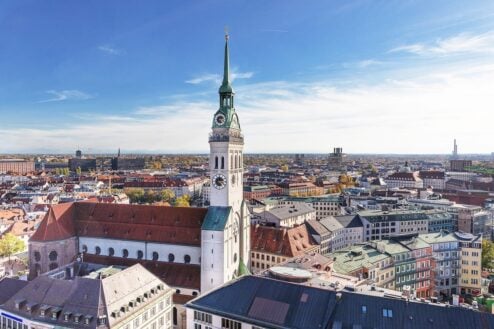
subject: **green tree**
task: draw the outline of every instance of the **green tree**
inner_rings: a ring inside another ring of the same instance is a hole
[[[492,261],[493,263],[494,257],[494,244],[491,240],[484,239],[482,242],[482,258],[481,260],[482,264],[482,268],[486,268],[490,269],[494,267]]]
[[[25,242],[16,236],[10,233],[6,233],[0,240],[0,256],[4,256],[3,257],[7,256],[9,259],[9,263],[10,261],[10,257],[14,254],[23,251],[25,248]]]
[[[82,171],[81,167],[77,167],[79,168],[76,168],[76,174],[80,176],[82,172]]]
[[[289,168],[287,164],[283,164],[281,167],[281,170],[284,172],[288,172]]]
[[[165,189],[161,191],[161,200],[165,202],[171,202],[175,197],[175,193],[170,189]]]
[[[184,196],[177,197],[174,202],[174,206],[179,207],[189,207],[190,205],[190,197],[187,195],[182,195]]]
[[[129,198],[131,203],[138,203],[143,202],[144,198],[144,190],[141,188],[127,188],[129,189],[125,189],[125,193]]]

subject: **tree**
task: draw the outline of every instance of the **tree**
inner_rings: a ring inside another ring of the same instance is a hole
[[[4,256],[3,257],[7,256],[9,259],[9,263],[10,261],[10,257],[14,254],[23,251],[25,248],[25,242],[16,236],[10,233],[6,233],[0,240],[0,256]]]
[[[76,173],[79,177],[81,175],[82,171],[81,167],[80,166],[76,168]]]
[[[139,203],[143,201],[144,197],[144,190],[140,188],[130,188],[125,190],[126,195],[129,197],[131,203]]]
[[[284,172],[288,172],[289,168],[287,164],[285,164],[281,166],[281,170]]]
[[[171,202],[175,197],[175,193],[170,189],[165,189],[161,191],[161,200],[165,202]]]
[[[189,207],[190,205],[190,197],[187,195],[182,195],[181,197],[177,197],[174,202],[174,206],[179,207]]]
[[[482,244],[482,261],[481,259],[482,264],[482,268],[485,268],[490,269],[494,267],[492,261],[493,263],[494,257],[494,244],[491,240],[483,239]]]

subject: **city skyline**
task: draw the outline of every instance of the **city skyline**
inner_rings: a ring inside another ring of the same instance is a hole
[[[133,153],[206,153],[210,118],[218,107],[218,91],[222,69],[222,35],[225,24],[230,28],[232,78],[243,131],[247,138],[246,153],[325,153],[340,145],[347,153],[447,154],[451,152],[453,137],[458,140],[460,154],[493,152],[489,142],[489,104],[494,104],[494,96],[489,87],[494,85],[494,6],[475,1],[466,5],[459,1],[423,5],[424,1],[389,4],[384,2],[314,2],[310,8],[297,3],[275,2],[263,5],[262,10],[250,3],[202,2],[196,5],[149,3],[146,7],[93,2],[70,5],[54,1],[39,4],[30,0],[0,4],[0,28],[11,33],[1,34],[0,75],[0,112],[3,118],[0,131],[4,137],[0,153],[71,153],[77,148],[94,153],[111,153],[119,147]]]

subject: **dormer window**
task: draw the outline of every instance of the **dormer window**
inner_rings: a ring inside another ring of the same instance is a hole
[[[79,323],[82,316],[82,314],[75,314],[74,317],[74,321],[75,323]]]
[[[92,316],[88,315],[87,314],[84,318],[84,323],[85,325],[89,325],[90,321],[91,323]]]
[[[71,313],[69,312],[65,312],[64,315],[64,321],[69,321],[70,319]]]

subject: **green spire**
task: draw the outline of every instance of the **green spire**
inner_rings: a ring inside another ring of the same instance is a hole
[[[229,36],[227,32],[225,35],[225,44],[224,65],[224,70],[223,81],[221,86],[219,90],[220,93],[233,93],[233,89],[230,83],[229,64],[229,53],[228,42]]]

